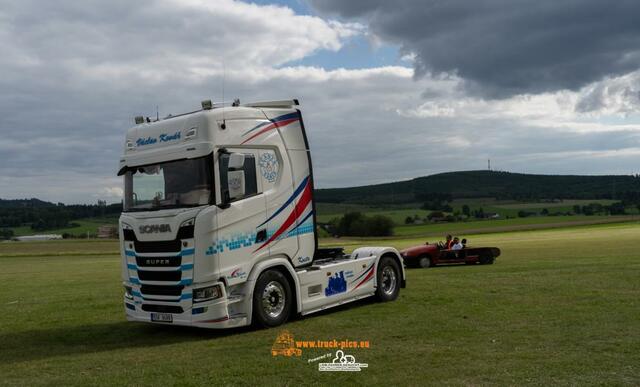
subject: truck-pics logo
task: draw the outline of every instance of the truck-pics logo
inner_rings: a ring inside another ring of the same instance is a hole
[[[272,356],[284,356],[289,357],[294,356],[301,356],[302,350],[295,347],[294,339],[292,334],[288,331],[284,329],[278,336],[272,347]]]
[[[139,227],[139,232],[142,233],[160,233],[171,232],[171,229],[169,224],[156,224],[154,225],[143,225]]]

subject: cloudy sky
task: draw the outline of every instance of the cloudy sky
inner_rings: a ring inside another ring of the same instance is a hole
[[[317,186],[324,188],[368,184],[411,178],[445,171],[485,169],[489,157],[495,169],[517,172],[556,174],[631,174],[640,173],[640,22],[640,1],[564,0],[485,0],[481,1],[437,0],[294,0],[245,2],[229,0],[72,1],[0,0],[0,198],[34,197],[63,203],[92,203],[100,199],[119,201],[121,179],[115,176],[125,132],[137,114],[155,116],[157,105],[161,116],[198,109],[201,99],[221,100],[223,72],[226,98],[240,97],[241,101],[299,98],[310,137]]]

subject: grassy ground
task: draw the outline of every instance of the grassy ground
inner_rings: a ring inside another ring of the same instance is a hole
[[[219,332],[125,322],[122,307],[118,256],[107,254],[116,242],[88,243],[55,242],[1,245],[0,298],[0,384],[13,385],[217,385],[380,384],[393,385],[580,385],[589,384],[637,385],[640,376],[640,227],[637,223],[471,236],[474,245],[497,245],[504,253],[493,266],[458,266],[408,270],[408,285],[395,303],[362,302],[336,310],[295,320],[285,326],[298,340],[370,340],[371,348],[345,351],[370,366],[359,373],[326,373],[317,371],[317,363],[308,364],[307,360],[325,354],[328,350],[305,350],[300,358],[271,357],[270,348],[282,328],[255,331],[247,329]],[[420,239],[377,240],[375,244],[389,244],[400,248],[419,243]],[[351,249],[363,241],[346,241]]]

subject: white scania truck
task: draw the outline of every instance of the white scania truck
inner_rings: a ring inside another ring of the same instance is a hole
[[[317,241],[310,152],[297,100],[291,100],[221,106],[203,100],[201,110],[154,121],[136,116],[136,125],[127,132],[124,154],[120,160],[119,175],[124,175],[124,206],[119,225],[125,312],[128,320],[216,328],[227,328],[252,324],[269,327],[281,324],[294,314],[304,315],[374,295],[383,301],[396,300],[400,288],[405,286],[405,274],[401,256],[393,247],[360,247],[347,256],[339,249],[319,249]]]

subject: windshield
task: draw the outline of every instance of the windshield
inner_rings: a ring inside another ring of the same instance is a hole
[[[205,205],[213,202],[212,165],[212,155],[194,159],[173,161],[132,168],[125,173],[125,184],[124,211],[144,211]]]

